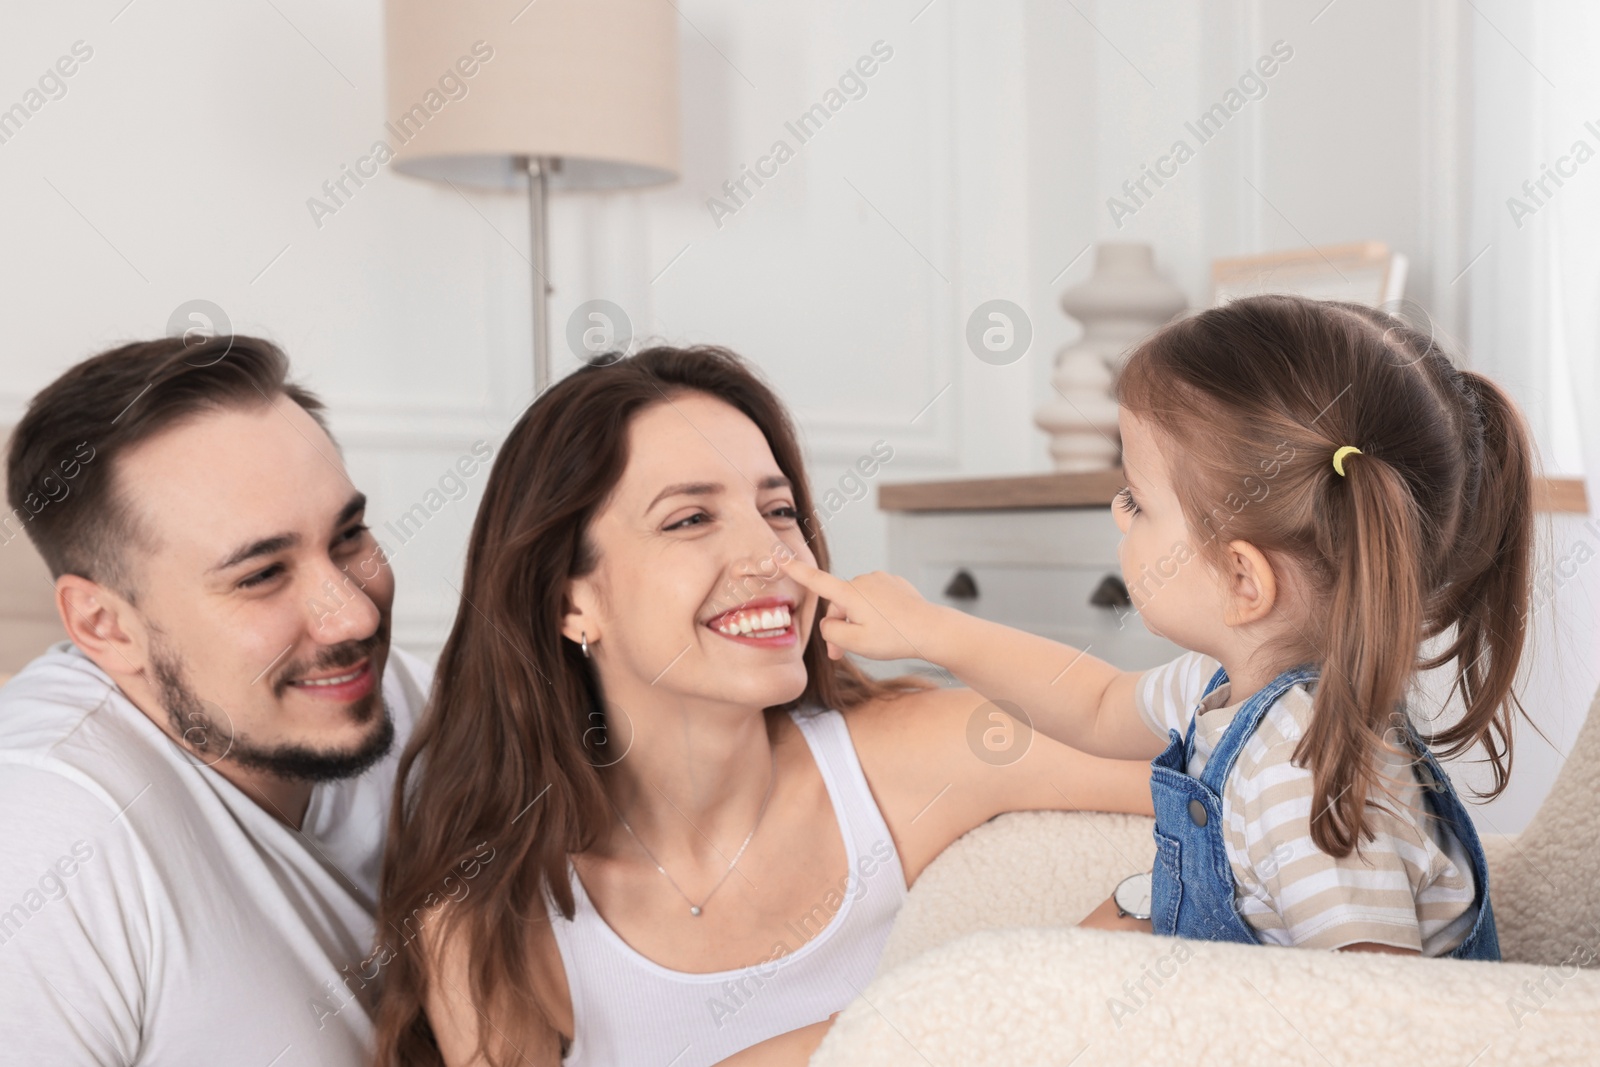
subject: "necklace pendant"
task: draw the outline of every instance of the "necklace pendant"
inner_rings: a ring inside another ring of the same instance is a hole
[[[759,810],[754,824],[720,878],[705,894],[702,902],[707,902],[726,880],[743,856],[761,822],[771,798],[776,779],[776,749],[771,752],[771,767],[766,795]],[[673,887],[688,904],[691,917],[701,917],[703,907],[694,903],[654,856],[613,802],[607,797],[617,818],[630,836],[649,859],[656,869]]]

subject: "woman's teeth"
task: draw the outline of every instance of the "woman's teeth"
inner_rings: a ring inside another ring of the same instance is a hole
[[[791,618],[789,608],[781,605],[775,608],[756,611],[742,611],[724,617],[715,628],[727,636],[746,636],[758,638],[778,637],[789,629]]]

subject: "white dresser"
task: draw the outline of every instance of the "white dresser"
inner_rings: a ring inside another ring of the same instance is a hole
[[[1180,656],[1182,649],[1149,633],[1127,601],[1116,554],[1120,534],[1109,509],[1113,495],[1123,484],[1120,470],[1082,474],[1055,474],[880,486],[879,506],[889,517],[888,569],[912,582],[927,599],[1066,643],[1125,669],[1144,669]],[[943,675],[921,660],[861,664],[878,677],[908,671]]]
[[[1052,474],[882,485],[878,505],[889,517],[888,570],[909,579],[926,598],[1075,646],[1126,670],[1140,670],[1163,663],[1183,653],[1176,645],[1150,634],[1128,604],[1108,603],[1106,578],[1121,586],[1117,547],[1120,535],[1110,510],[1111,499],[1124,483],[1120,469],[1080,474]],[[1536,488],[1542,562],[1536,575],[1535,607],[1543,614],[1554,612],[1556,599],[1566,612],[1591,612],[1563,567],[1579,556],[1573,547],[1600,537],[1600,528],[1585,520],[1588,507],[1581,478],[1539,478]],[[921,660],[858,663],[877,677],[910,671],[929,674],[950,685],[954,680]],[[1543,666],[1551,651],[1535,642],[1529,656]],[[1579,686],[1585,696],[1593,687],[1585,682]]]

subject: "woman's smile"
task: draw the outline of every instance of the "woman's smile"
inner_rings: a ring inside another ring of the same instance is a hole
[[[735,642],[766,648],[783,648],[793,646],[797,641],[797,631],[793,617],[795,602],[793,598],[784,596],[770,596],[755,599],[738,607],[715,616],[704,624],[714,632]]]

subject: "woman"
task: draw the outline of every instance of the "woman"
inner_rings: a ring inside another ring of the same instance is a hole
[[[803,1063],[839,1010],[868,982],[905,890],[945,846],[998,813],[1028,809],[1151,810],[1146,765],[1094,759],[1039,737],[1013,763],[993,758],[968,736],[1014,725],[969,690],[941,689],[910,679],[874,682],[847,661],[831,661],[815,630],[821,604],[777,567],[786,556],[828,567],[794,430],[779,400],[735,355],[719,348],[661,348],[579,370],[547,391],[517,422],[496,461],[470,540],[461,608],[440,660],[431,706],[401,761],[377,926],[390,938],[378,1026],[379,1064],[713,1064],[745,1048],[741,1062]]]

